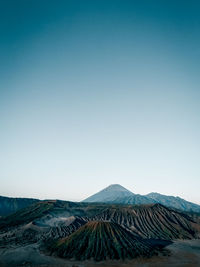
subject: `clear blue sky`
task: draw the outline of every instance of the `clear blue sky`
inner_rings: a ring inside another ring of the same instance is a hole
[[[0,0],[0,148],[0,195],[25,197],[52,198],[71,200],[80,200],[112,183],[119,183],[136,193],[144,194],[154,191],[170,195],[177,195],[200,204],[200,56],[200,1],[157,0],[119,1],[106,0],[96,1],[6,0]]]

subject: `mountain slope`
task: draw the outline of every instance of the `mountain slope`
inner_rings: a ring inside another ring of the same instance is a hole
[[[50,217],[50,218],[57,217],[57,214],[60,214],[61,218],[65,215],[66,218],[73,215],[85,215],[84,209],[84,204],[82,203],[76,203],[67,201],[53,200],[50,200],[46,201],[41,201],[33,204],[25,208],[19,210],[15,213],[12,214],[5,217],[0,218],[0,231],[5,230],[9,228],[16,227],[29,223],[33,221],[38,221],[38,223],[41,219],[42,221]],[[82,205],[83,207],[81,210]]]
[[[94,216],[90,217],[84,217],[80,218],[76,217],[74,221],[69,225],[64,224],[51,228],[52,229],[45,234],[46,239],[53,237],[54,239],[66,237],[75,231],[81,226],[90,221],[105,221],[117,223],[125,228],[129,231],[131,231],[134,236],[139,236],[142,238],[149,238],[166,240],[185,239],[200,238],[200,227],[199,222],[188,216],[184,214],[167,208],[159,204],[155,204],[153,205],[127,206],[111,205],[107,205],[106,209],[105,209]]]
[[[83,202],[92,202],[96,203],[99,202],[103,203],[124,204],[130,204],[134,205],[141,204],[148,204],[159,203],[165,205],[165,206],[177,209],[184,211],[199,213],[200,213],[200,205],[195,204],[187,201],[178,197],[162,195],[157,193],[152,193],[145,195],[143,195],[135,194],[120,185],[116,184],[112,185],[111,185],[95,194],[84,200]]]
[[[114,184],[109,186],[95,194],[89,197],[82,202],[110,202],[115,200],[120,197],[128,197],[133,195],[134,194],[120,185],[116,184]]]
[[[101,213],[97,214],[93,219],[94,220],[111,221],[120,224],[129,229],[135,234],[140,236],[143,238],[148,238],[169,240],[180,239],[185,239],[200,238],[200,225],[189,216],[180,212],[170,209],[160,204],[154,204],[152,205],[126,206],[123,207],[119,206],[113,207],[109,207]]]
[[[114,200],[106,202],[106,203],[115,204],[126,204],[124,205],[128,204],[133,205],[148,204],[152,204],[157,202],[156,201],[150,198],[137,194],[134,194],[129,196],[123,197],[118,196],[120,197],[118,197]]]
[[[120,225],[136,237],[159,240],[190,239],[200,237],[200,221],[198,216],[194,216],[192,217],[180,212],[167,208],[160,204],[142,205],[135,206],[133,205],[124,205],[93,203],[77,203],[61,201],[42,201],[6,217],[0,219],[0,247],[6,244],[11,245],[28,244],[40,242],[48,243],[53,240],[67,237],[76,231],[88,222],[99,221],[104,221],[116,223]]]
[[[59,240],[52,248],[52,251],[61,257],[68,258],[73,258],[79,260],[84,260],[92,258],[95,260],[117,259],[134,258],[142,255],[147,256],[152,254],[153,248],[147,241],[135,237],[129,232],[119,225],[115,223],[110,222],[106,222],[92,221],[94,222],[89,222],[85,225],[79,228],[76,232],[72,234],[67,238]]]
[[[13,198],[0,196],[0,216],[5,216],[15,212],[30,205],[39,201],[38,199],[24,198]]]
[[[100,202],[105,203],[124,204],[143,204],[154,203],[155,201],[144,196],[142,196],[138,194],[137,195],[133,193],[125,188],[118,184],[114,184],[109,186],[97,193],[84,200],[83,202]]]
[[[200,213],[200,205],[195,204],[191,202],[185,200],[179,197],[170,196],[164,195],[157,193],[150,193],[146,195],[149,198],[155,201],[156,202],[166,206],[185,211],[188,211]]]

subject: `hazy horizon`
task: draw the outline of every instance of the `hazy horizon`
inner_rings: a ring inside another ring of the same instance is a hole
[[[79,201],[112,184],[118,183],[136,194],[146,194],[152,192],[176,196],[200,204],[199,190],[200,186],[200,53],[200,1],[158,1],[154,0],[128,1],[117,0],[103,1],[67,1],[9,0],[1,2],[0,31],[1,35],[0,50],[1,67],[0,72],[0,183],[0,195],[5,196]]]

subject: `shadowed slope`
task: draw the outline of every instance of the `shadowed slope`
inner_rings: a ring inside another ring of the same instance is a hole
[[[44,236],[43,234],[43,238],[48,240],[49,239],[54,239],[63,238],[68,236],[74,232],[82,226],[88,222],[87,217],[86,219],[83,217],[84,218],[74,217],[74,221],[68,225],[65,225],[65,223],[62,224],[57,226],[51,227],[50,227],[49,231],[47,231]]]
[[[89,222],[85,225],[81,227],[67,238],[57,241],[52,248],[52,251],[56,253],[58,256],[66,258],[73,258],[79,260],[83,260],[93,258],[96,260],[104,260],[108,258],[112,259],[129,258],[133,258],[141,255],[146,256],[151,256],[154,250],[153,246],[146,241],[139,238],[135,237],[121,226],[115,223],[110,222],[106,222],[92,221],[94,222]]]
[[[39,218],[41,218],[49,214],[58,214],[64,211],[68,212],[68,216],[70,216],[77,207],[81,206],[73,202],[65,201],[54,200],[50,200],[48,201],[41,201],[31,205],[18,211],[17,212],[5,217],[0,218],[0,231],[8,228],[17,226],[32,222],[33,221]]]
[[[29,206],[33,204],[34,203],[41,201],[37,199],[25,198],[16,198],[6,197],[0,196],[0,216],[6,216],[15,212],[21,209]]]
[[[132,230],[132,232],[144,238],[152,238],[169,240],[178,239],[190,239],[199,237],[199,225],[191,219],[192,218],[183,213],[182,213],[169,209],[162,205],[158,204],[152,205],[143,205],[130,207],[132,206],[127,207],[109,208],[97,215],[92,219],[97,220],[106,220],[115,222],[128,228]]]

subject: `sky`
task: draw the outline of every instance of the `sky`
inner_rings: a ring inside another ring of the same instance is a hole
[[[188,1],[166,0],[100,0],[93,1],[83,0],[64,1],[48,0],[0,0],[0,195],[14,197],[31,197],[43,199],[58,199],[79,201],[113,183],[118,183],[135,193],[142,194],[154,192],[181,197],[193,202],[200,204],[200,76],[200,2],[192,0]]]

